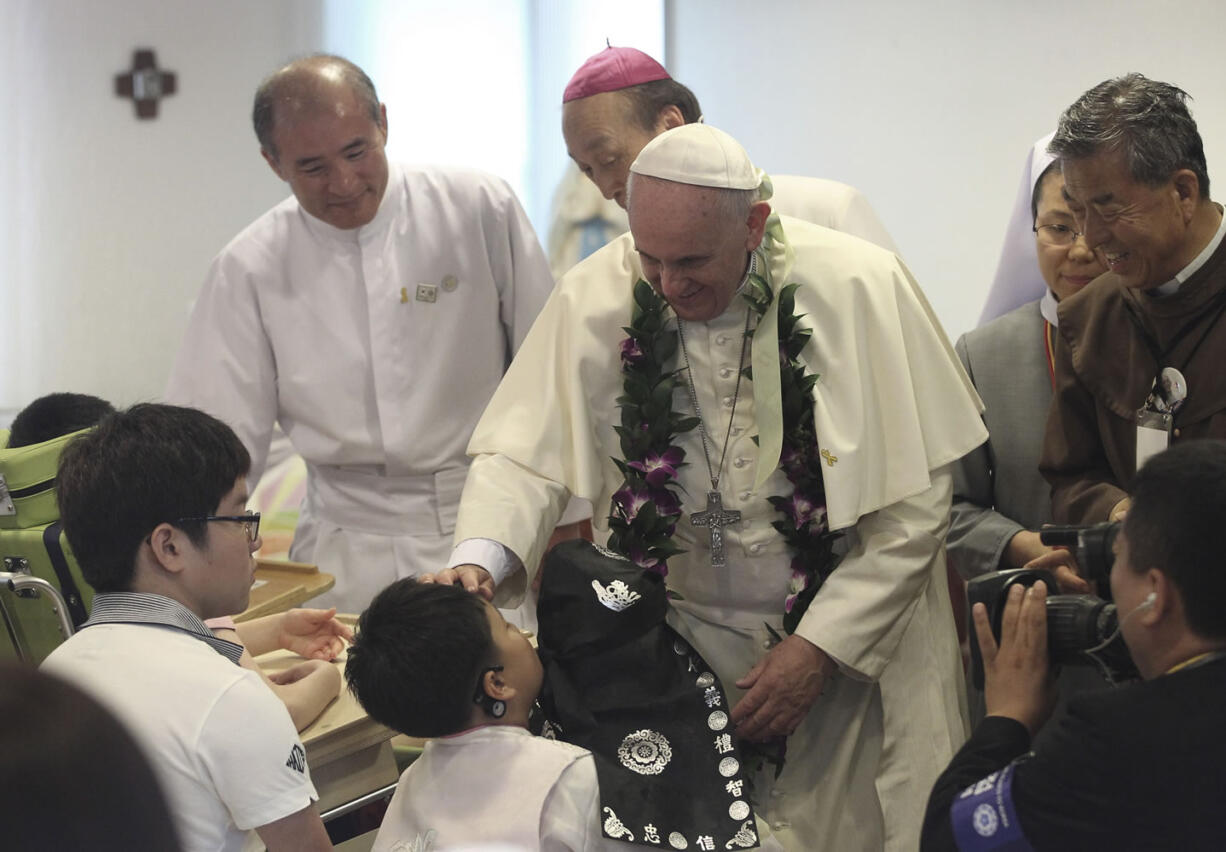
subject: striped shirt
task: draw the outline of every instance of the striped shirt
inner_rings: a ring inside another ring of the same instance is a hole
[[[237,665],[244,649],[242,645],[222,639],[214,635],[199,617],[177,601],[159,594],[128,592],[100,593],[95,596],[90,617],[82,626],[82,630],[95,625],[116,623],[157,625],[182,631],[206,643],[219,653]]]

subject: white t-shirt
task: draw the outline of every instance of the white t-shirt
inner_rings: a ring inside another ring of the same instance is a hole
[[[78,632],[49,656],[42,668],[79,686],[114,713],[143,747],[163,787],[185,851],[238,852],[250,838],[251,830],[298,812],[317,799],[301,743],[286,708],[253,672],[242,669],[190,634],[170,627],[138,624],[98,624]]]

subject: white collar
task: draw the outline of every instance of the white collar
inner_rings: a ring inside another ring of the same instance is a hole
[[[1054,327],[1058,327],[1058,302],[1054,294],[1049,288],[1044,293],[1039,304],[1040,313],[1046,321]]]
[[[1226,215],[1224,215],[1215,234],[1202,251],[1185,267],[1176,274],[1174,278],[1161,285],[1153,290],[1155,296],[1164,297],[1177,293],[1184,283],[1204,265],[1221,244],[1226,233]]]

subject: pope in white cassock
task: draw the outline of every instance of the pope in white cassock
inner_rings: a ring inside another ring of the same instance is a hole
[[[915,849],[929,787],[965,737],[960,660],[946,583],[943,542],[949,521],[951,479],[947,466],[986,439],[978,399],[915,282],[895,255],[857,238],[769,212],[769,183],[731,136],[707,125],[691,124],[665,132],[647,144],[630,169],[629,232],[580,264],[559,283],[479,423],[468,451],[475,457],[462,498],[450,568],[433,578],[512,600],[526,579],[520,566],[535,566],[569,493],[594,502],[598,535],[645,567],[667,568],[667,585],[677,596],[672,622],[717,670],[734,704],[730,718],[741,738],[755,742],[790,734],[781,776],[768,766],[756,777],[755,806],[785,847],[798,850]],[[843,532],[846,555],[832,568],[825,548],[833,531]],[[664,441],[645,454],[639,449],[662,434]],[[795,381],[799,370],[817,381]],[[808,429],[807,447],[795,442]]]
[[[231,425],[252,455],[251,482],[262,474],[274,423],[279,423],[308,466],[307,496],[290,555],[336,575],[336,586],[319,604],[360,613],[379,590],[399,577],[431,571],[445,560],[451,547],[456,508],[469,463],[465,451],[470,432],[551,289],[552,277],[534,233],[512,190],[501,179],[471,170],[389,166],[385,152],[388,116],[362,69],[337,56],[315,56],[291,63],[264,82],[255,99],[254,122],[264,158],[295,193],[240,233],[214,260],[196,304],[167,388],[167,400],[204,409]]]

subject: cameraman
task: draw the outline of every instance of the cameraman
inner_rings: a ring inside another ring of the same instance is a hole
[[[1135,477],[1131,506],[1117,540],[1110,583],[1125,641],[1144,681],[1076,696],[1069,702],[1067,714],[1030,743],[1050,713],[1053,695],[1047,653],[1046,590],[1043,584],[1011,588],[1004,612],[999,647],[993,637],[982,603],[972,613],[984,658],[987,716],[937,781],[929,801],[920,849],[955,849],[1222,849],[1226,843],[1221,814],[1221,790],[1226,779],[1226,742],[1222,721],[1226,707],[1226,566],[1222,561],[1220,531],[1226,515],[1226,441],[1202,440],[1179,444],[1151,459]]]

